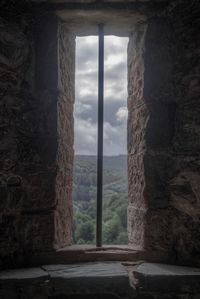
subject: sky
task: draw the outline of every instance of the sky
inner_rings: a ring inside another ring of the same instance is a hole
[[[127,154],[127,48],[128,38],[113,36],[105,36],[104,53],[104,155],[109,156],[123,154]],[[75,107],[74,111],[75,131],[75,154],[84,155],[97,155],[97,129],[98,89],[98,36],[88,36],[86,37],[76,37],[76,66],[75,89]]]

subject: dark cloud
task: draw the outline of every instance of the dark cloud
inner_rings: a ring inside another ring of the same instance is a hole
[[[90,101],[87,101],[87,97],[84,101],[84,105],[82,102],[78,101],[78,102],[75,109],[75,115],[80,118],[85,119],[90,119],[94,122],[98,122],[97,121],[98,98],[93,98],[93,101],[89,100]],[[113,101],[113,98],[108,101],[104,101],[104,120],[112,125],[117,125],[118,123],[116,114],[120,107],[126,106],[126,102],[123,98],[119,101]]]
[[[127,75],[127,67],[126,60],[125,62],[121,62],[114,65],[108,68],[105,68],[105,80],[113,80],[117,83],[118,80],[122,80],[124,82],[125,79]]]
[[[76,69],[80,69],[85,68],[85,65],[89,63],[90,64],[97,67],[97,58],[96,60],[98,53],[98,42],[97,37],[93,36],[91,37],[90,38],[90,42],[87,42],[86,38],[77,38],[76,41]]]
[[[92,46],[88,47],[86,46],[82,48],[79,52],[76,58],[76,63],[79,67],[80,66],[88,62],[88,61],[92,62],[90,61],[96,61],[97,53],[98,52],[94,50]]]
[[[114,155],[122,153],[126,153],[126,132],[127,112],[126,108],[127,94],[127,84],[126,80],[127,74],[126,55],[127,39],[111,38],[105,37],[105,89],[104,112],[104,153],[107,155]],[[96,154],[97,142],[97,113],[98,105],[97,88],[98,84],[97,69],[97,63],[98,59],[97,54],[97,38],[86,37],[77,39],[76,72],[76,85],[75,118],[75,152],[81,154]]]
[[[122,43],[118,43],[118,44],[110,42],[109,40],[110,40],[109,36],[105,37],[105,56],[112,55],[116,55],[120,53],[125,50],[126,51],[127,51],[127,47],[122,41]]]

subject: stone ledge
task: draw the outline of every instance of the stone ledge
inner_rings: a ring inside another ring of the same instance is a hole
[[[22,269],[5,270],[1,272],[0,273],[0,287],[1,289],[2,285],[9,284],[18,285],[23,285],[29,283],[39,283],[44,281],[48,279],[48,273],[42,269],[40,268],[20,268]]]
[[[178,266],[150,263],[143,263],[137,267],[133,272],[134,276],[137,280],[137,288],[144,291],[153,292],[163,292],[168,293],[172,292],[183,293],[188,293],[200,291],[200,268],[194,268]]]
[[[178,298],[185,299],[196,299],[200,298],[200,269],[160,264],[147,263],[143,263],[135,267],[133,262],[124,266],[118,262],[96,262],[92,263],[51,265],[47,265],[36,268],[18,269],[4,271],[0,272],[0,299],[50,299],[67,299],[71,298],[78,299],[83,298],[87,299],[92,298],[106,298],[110,299],[118,298],[131,299],[152,298],[161,299],[165,298],[170,299]]]
[[[134,296],[134,288],[131,287],[129,283],[129,277],[127,269],[121,264],[117,262],[113,263],[91,263],[68,265],[49,265],[36,268],[19,269],[4,271],[0,272],[0,299],[21,298],[37,299],[40,298],[44,299],[51,298],[71,298],[71,296],[88,296],[95,295],[95,297],[102,296],[108,298],[112,297],[131,298]]]
[[[83,262],[96,262],[115,261],[119,262],[144,260],[145,252],[140,250],[135,250],[131,247],[127,246],[105,246],[98,248],[93,245],[75,245],[71,246],[68,246],[64,248],[60,249],[56,251],[40,253],[39,254],[35,254],[31,257],[29,261],[30,265],[53,264],[69,264]]]
[[[128,298],[133,296],[133,288],[130,287],[129,280],[129,276],[127,271],[125,267],[121,264],[116,262],[117,263],[93,263],[70,265],[55,265],[43,266],[42,268],[46,270],[50,277],[51,282],[51,286],[54,291],[54,295],[63,294],[74,294],[78,295],[93,294],[112,294],[124,298]]]

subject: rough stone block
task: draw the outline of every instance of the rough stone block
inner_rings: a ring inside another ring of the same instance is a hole
[[[20,298],[18,296],[18,291],[17,293],[16,289],[11,290],[11,288],[9,291],[9,289],[5,287],[5,288],[0,289],[0,298],[3,299],[16,299]]]
[[[127,212],[128,216],[128,225],[127,227],[128,231],[128,235],[129,245],[135,249],[138,250],[144,250],[145,248],[145,224],[146,226],[145,219],[146,209],[142,208],[137,208],[132,204],[130,204],[129,203]]]
[[[129,154],[128,157],[128,189],[129,187],[128,191],[129,203],[134,203],[138,208],[141,207],[145,207],[146,205],[146,200],[144,197],[145,182],[144,169],[144,153],[142,152],[140,153],[135,155]]]
[[[172,229],[172,222],[175,215],[174,211],[170,209],[159,209],[159,210],[139,208],[135,207],[132,203],[128,207],[128,227],[129,243],[134,249],[145,250],[147,255],[151,258],[151,255],[157,261],[165,256],[166,259],[170,257],[175,259],[174,252],[170,252],[172,251],[173,237],[170,233]],[[157,257],[155,256],[157,252]]]
[[[200,244],[200,234],[199,225],[200,227],[199,214],[198,216],[198,220],[197,217],[190,217],[192,216],[186,214],[187,212],[187,208],[185,205],[185,212],[176,211],[176,213],[174,217],[172,222],[172,226],[174,245],[174,249],[176,254],[176,258],[177,262],[183,265],[187,265],[200,266],[199,248]]]
[[[200,146],[200,139],[199,135],[200,129],[200,122],[199,118],[200,108],[199,98],[195,99],[192,96],[192,102],[189,97],[187,101],[188,102],[181,104],[183,103],[180,103],[180,107],[178,107],[176,115],[176,120],[177,124],[176,128],[176,132],[174,140],[174,147],[175,151],[181,154],[182,152],[182,154],[190,156],[195,155],[195,153],[199,150]],[[200,95],[200,92],[196,93]],[[194,112],[194,108],[195,106],[195,110]]]
[[[142,152],[146,147],[146,135],[147,125],[149,117],[149,114],[147,106],[143,103],[141,104],[137,107],[133,107],[133,103],[129,103],[131,104],[128,104],[128,112],[129,110],[128,119],[128,153],[131,154],[138,154]]]
[[[138,285],[143,291],[148,290],[148,292],[156,292],[169,293],[173,292],[178,293],[191,293],[195,294],[199,291],[200,285],[200,268],[193,268],[170,265],[158,264],[147,263],[143,263],[134,270],[134,275],[138,281]]]
[[[170,180],[175,172],[173,162],[170,153],[166,152],[156,152],[147,150],[135,155],[129,154],[128,159],[128,170],[129,192],[129,202],[132,203],[139,208],[139,207],[160,208],[168,207],[170,199],[170,189],[169,191]]]
[[[161,150],[168,149],[172,144],[173,138],[175,134],[175,121],[176,105],[172,103],[163,104],[158,102],[153,105],[153,108],[149,108],[147,104],[147,106],[149,109],[149,119],[146,128],[146,137],[145,135],[146,144],[147,148],[157,150]]]
[[[54,212],[48,211],[50,212],[42,211],[37,214],[31,214],[31,212],[20,217],[20,222],[19,227],[20,237],[22,244],[24,252],[24,259],[27,259],[29,255],[40,252],[50,251],[54,249],[53,243],[54,245],[54,233],[55,229],[54,224]]]
[[[0,285],[11,284],[16,285],[21,284],[19,285],[24,285],[28,283],[36,283],[43,282],[48,279],[48,275],[46,271],[45,271],[40,268],[21,268],[19,269],[5,270],[0,272]]]
[[[88,264],[64,265],[57,265],[43,266],[43,267],[51,277],[50,285],[52,289],[51,295],[62,294],[70,295],[93,294],[93,295],[98,294],[104,296],[110,294],[117,296],[124,297],[129,297],[134,291],[129,284],[129,280],[128,273],[124,267],[119,263],[86,263]]]
[[[72,232],[73,226],[72,228],[73,220],[73,209],[72,204],[67,203],[64,205],[59,206],[55,212],[54,219],[54,227],[55,231],[54,236],[54,248],[58,249],[72,244]],[[66,192],[63,193],[66,194]]]

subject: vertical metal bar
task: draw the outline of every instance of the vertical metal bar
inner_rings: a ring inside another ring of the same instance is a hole
[[[96,246],[101,248],[102,244],[102,208],[103,174],[103,109],[104,87],[104,26],[105,25],[102,24],[98,25],[99,38],[99,42],[98,65],[98,144],[97,171],[97,215],[96,236]]]

